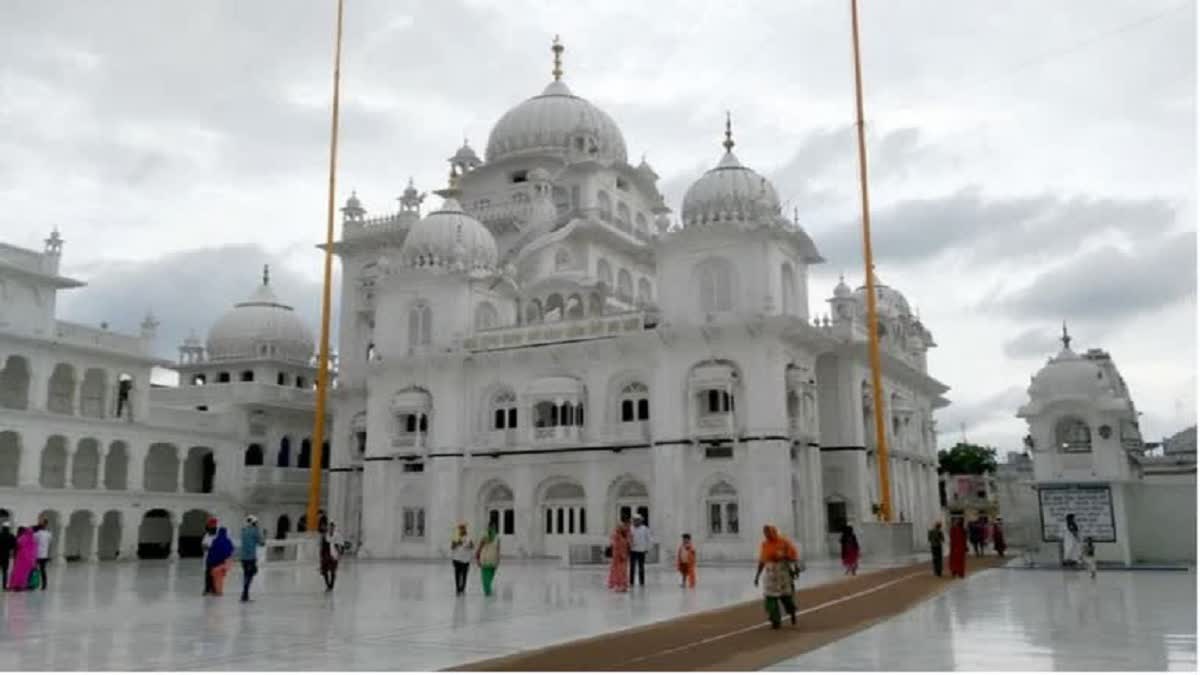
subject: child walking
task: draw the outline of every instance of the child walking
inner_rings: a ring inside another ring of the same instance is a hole
[[[694,588],[696,584],[696,567],[697,561],[696,552],[692,542],[690,534],[686,533],[682,535],[682,542],[677,553],[677,566],[681,576],[681,588],[687,587]]]

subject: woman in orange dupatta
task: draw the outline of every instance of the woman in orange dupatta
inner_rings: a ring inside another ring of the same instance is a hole
[[[610,541],[611,555],[610,570],[607,587],[615,592],[627,592],[630,584],[629,571],[631,537],[629,524],[627,520],[622,520],[618,525],[611,536]]]
[[[796,625],[796,609],[794,601],[794,568],[799,559],[796,547],[773,526],[767,525],[763,527],[764,539],[760,547],[758,566],[754,581],[757,587],[761,577],[766,610],[773,629],[780,628],[782,621],[780,605],[789,613],[792,625]]]

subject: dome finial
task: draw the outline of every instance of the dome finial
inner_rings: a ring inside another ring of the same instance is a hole
[[[1064,350],[1069,350],[1070,346],[1071,338],[1068,332],[1067,327],[1065,320],[1064,319],[1062,326],[1062,335],[1061,340],[1063,344]]]
[[[262,286],[269,286],[269,265],[264,263],[262,274]]]
[[[565,50],[565,46],[561,42],[559,37],[556,33],[551,48],[554,55],[554,68],[552,72],[555,81],[560,81],[563,73],[561,56],[563,51]]]
[[[727,152],[731,152],[735,144],[732,137],[731,120],[731,113],[727,110],[725,129],[725,139],[722,144]]]

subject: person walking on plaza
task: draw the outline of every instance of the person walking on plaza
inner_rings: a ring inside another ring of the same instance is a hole
[[[1086,537],[1083,547],[1083,562],[1092,579],[1096,579],[1097,569],[1097,564],[1095,547],[1095,543],[1092,537]]]
[[[994,549],[1000,558],[1004,558],[1007,546],[1003,529],[1003,521],[998,517],[992,527],[992,541]]]
[[[841,551],[841,559],[844,569],[845,575],[856,576],[860,557],[860,548],[859,543],[852,527],[846,524],[843,528],[840,541]]]
[[[50,561],[50,554],[53,535],[48,528],[48,521],[42,517],[36,527],[33,535],[36,542],[37,563],[40,579],[40,590],[45,591],[48,585],[48,579],[47,568]]]
[[[8,581],[7,589],[11,591],[23,591],[29,589],[30,576],[36,568],[36,558],[37,546],[32,529],[25,527],[19,527],[16,536],[16,547],[14,553],[13,562]]]
[[[476,551],[475,557],[480,570],[481,581],[485,597],[493,594],[493,584],[498,565],[500,560],[501,552],[498,530],[496,524],[489,524],[488,528]]]
[[[609,575],[607,583],[608,588],[616,592],[628,592],[630,583],[630,566],[631,536],[628,518],[623,518],[610,536],[609,553],[611,558]]]
[[[340,554],[341,541],[336,531],[336,523],[327,520],[327,526],[321,528],[320,549],[320,570],[326,585],[326,592],[333,591],[336,581],[337,571]]]
[[[456,595],[462,596],[466,590],[470,562],[474,556],[475,546],[469,536],[467,523],[461,522],[457,525],[455,534],[451,541],[451,558],[454,570]]]
[[[0,527],[0,589],[6,589],[8,586],[8,578],[10,563],[16,549],[16,538],[11,529],[11,523],[6,521]]]
[[[965,577],[967,551],[968,547],[968,535],[961,516],[952,518],[949,536],[949,570],[952,577],[961,578]]]
[[[246,523],[241,531],[239,555],[243,572],[243,589],[241,597],[241,602],[250,602],[249,593],[252,581],[258,570],[258,548],[265,543],[263,534],[259,527],[257,518],[250,514],[246,519]]]
[[[686,533],[682,535],[682,542],[677,552],[676,558],[678,571],[681,575],[681,588],[695,588],[696,582],[696,572],[697,558],[696,551],[692,543],[690,534]]]
[[[235,547],[233,542],[229,537],[226,527],[219,527],[212,539],[206,552],[205,561],[206,570],[210,578],[211,594],[218,596],[223,595],[224,582],[230,566]]]
[[[969,522],[966,527],[970,546],[976,556],[981,556],[983,551],[983,542],[984,538],[982,522],[978,518]]]
[[[766,612],[773,629],[779,629],[782,622],[781,607],[789,613],[792,625],[796,625],[796,609],[794,599],[794,568],[798,560],[798,552],[794,545],[773,526],[767,524],[763,529],[764,539],[760,546],[758,565],[753,584],[757,587],[761,578]]]
[[[214,592],[212,570],[208,563],[208,558],[207,554],[216,536],[218,522],[216,518],[210,517],[206,522],[204,535],[201,540],[202,556],[204,557],[205,573],[204,590],[203,595],[207,595]]]
[[[1073,568],[1079,564],[1082,552],[1080,530],[1073,514],[1068,514],[1060,528],[1060,539],[1062,547],[1062,565]]]
[[[945,537],[942,527],[941,521],[935,523],[928,533],[928,540],[930,548],[932,565],[935,576],[941,577],[943,573],[943,549]]]
[[[645,587],[645,560],[651,545],[651,532],[641,516],[635,516],[630,536],[630,553],[629,582],[631,587],[636,584]]]

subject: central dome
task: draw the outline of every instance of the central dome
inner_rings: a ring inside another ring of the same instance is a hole
[[[291,307],[279,301],[270,286],[265,270],[263,282],[248,300],[237,304],[214,323],[208,334],[206,347],[209,359],[214,361],[271,358],[307,364],[313,356],[314,340],[310,329]]]
[[[511,157],[535,153],[566,154],[573,150],[603,161],[627,162],[627,151],[623,137],[617,125],[609,115],[588,101],[573,94],[564,82],[556,80],[550,83],[541,94],[519,104],[504,114],[489,133],[485,154],[486,162],[494,162]]]

